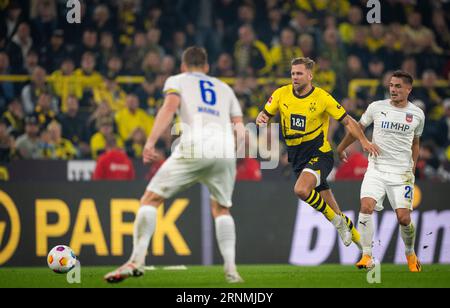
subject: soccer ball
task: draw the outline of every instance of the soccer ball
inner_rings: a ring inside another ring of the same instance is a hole
[[[56,273],[60,273],[62,274],[67,273],[75,267],[77,260],[75,255],[71,248],[63,245],[60,245],[53,248],[49,253],[47,259],[48,267]]]

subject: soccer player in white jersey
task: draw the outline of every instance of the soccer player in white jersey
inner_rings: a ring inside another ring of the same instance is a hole
[[[423,111],[408,101],[408,97],[412,90],[413,78],[408,73],[401,71],[395,71],[392,76],[389,87],[391,98],[386,100],[373,102],[362,116],[360,123],[362,130],[374,123],[373,136],[373,142],[379,146],[381,152],[378,157],[369,157],[369,166],[361,188],[361,208],[358,227],[361,234],[361,243],[363,247],[363,255],[361,260],[356,264],[358,268],[364,268],[369,269],[374,266],[372,254],[372,244],[374,233],[373,212],[382,210],[386,195],[397,216],[400,227],[400,233],[404,243],[408,266],[411,272],[421,272],[421,265],[415,253],[414,247],[416,234],[415,227],[411,219],[411,213],[413,209],[413,198],[415,177],[414,175],[419,154],[419,142],[424,128],[425,118]],[[355,139],[348,133],[338,147],[338,152],[342,160],[346,160],[345,150]]]
[[[168,78],[164,86],[165,101],[155,120],[154,127],[145,146],[143,156],[144,163],[150,163],[156,156],[155,145],[157,141],[173,120],[174,115],[178,111],[181,119],[183,132],[180,143],[149,184],[141,200],[141,206],[135,219],[133,242],[134,248],[130,259],[126,264],[105,276],[105,280],[110,283],[119,282],[130,277],[137,277],[144,274],[144,267],[148,246],[156,226],[157,208],[167,199],[171,198],[177,193],[198,182],[207,186],[211,195],[211,207],[219,249],[224,260],[225,279],[230,283],[238,283],[243,281],[237,271],[235,260],[236,237],[234,220],[230,213],[236,173],[236,161],[234,153],[235,148],[233,126],[239,136],[245,136],[242,113],[238,100],[230,87],[217,79],[206,75],[209,69],[206,50],[198,47],[190,47],[183,54],[181,70],[182,74]],[[224,152],[209,153],[211,149],[222,149]]]

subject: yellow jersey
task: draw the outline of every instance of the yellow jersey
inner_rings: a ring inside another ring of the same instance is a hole
[[[347,114],[344,108],[328,93],[321,88],[315,87],[305,96],[299,96],[295,94],[292,85],[288,85],[280,88],[274,92],[272,96],[266,104],[264,110],[266,114],[272,117],[279,112],[281,117],[280,123],[287,147],[301,146],[300,145],[307,142],[309,146],[314,146],[323,153],[330,152],[332,149],[327,139],[329,126],[329,116],[339,121],[343,120]]]

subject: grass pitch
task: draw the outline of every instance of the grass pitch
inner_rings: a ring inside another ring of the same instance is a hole
[[[150,271],[140,278],[131,278],[119,284],[111,285],[103,281],[103,275],[115,267],[81,267],[81,284],[68,284],[66,276],[53,273],[47,268],[0,268],[0,288],[14,288],[18,287],[37,288],[119,288],[123,287],[132,288],[336,288],[428,288],[432,287],[445,288],[450,288],[450,265],[425,265],[422,273],[410,273],[406,265],[395,265],[381,264],[381,284],[368,284],[367,279],[367,272],[359,270],[352,266],[330,265],[325,265],[313,267],[299,267],[287,265],[271,265],[239,266],[239,270],[246,283],[235,285],[226,284],[221,266],[214,266],[210,267],[198,266],[189,267],[185,270],[164,270],[160,268]]]

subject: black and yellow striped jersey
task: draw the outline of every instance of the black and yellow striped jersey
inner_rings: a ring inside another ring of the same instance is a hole
[[[339,121],[345,118],[347,114],[344,108],[328,93],[321,88],[315,87],[306,96],[299,96],[293,92],[293,85],[287,85],[276,90],[265,106],[264,111],[268,116],[275,116],[279,111],[281,116],[280,123],[287,147],[300,146],[302,143],[315,144],[321,152],[326,153],[332,150],[327,138],[329,126],[329,118],[330,116]]]

